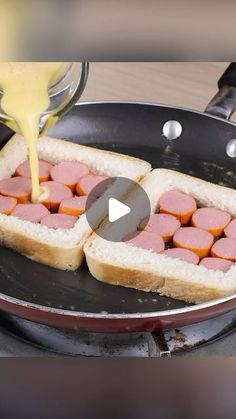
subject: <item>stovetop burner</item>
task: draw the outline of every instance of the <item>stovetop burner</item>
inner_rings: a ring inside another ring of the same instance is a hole
[[[223,343],[230,334],[232,348],[235,348],[235,353],[230,354],[236,354],[236,333],[231,334],[236,328],[236,310],[231,312],[210,320],[192,325],[157,333],[126,333],[120,334],[88,333],[51,327],[36,323],[11,315],[3,315],[1,325],[0,336],[0,355],[68,355],[81,356],[130,357],[169,357],[173,355],[183,355],[194,349],[196,353],[204,347],[207,355],[209,348],[213,348],[219,338]],[[11,353],[7,353],[6,348],[6,342],[10,338]],[[2,343],[5,348],[5,352],[1,350]]]

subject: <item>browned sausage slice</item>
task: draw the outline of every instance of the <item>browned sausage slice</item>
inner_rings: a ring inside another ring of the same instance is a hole
[[[41,160],[39,160],[39,182],[48,181],[50,177],[50,171],[53,166],[49,163],[45,161]],[[28,178],[31,178],[31,173],[29,160],[27,160],[25,161],[17,167],[15,174],[16,176],[20,176]]]
[[[90,175],[85,176],[80,179],[76,187],[76,191],[78,195],[89,195],[89,194],[96,186],[96,196],[98,197],[102,195],[104,191],[108,186],[110,182],[103,182],[106,181],[112,181],[112,179],[107,176],[99,175],[94,175],[90,174]],[[101,183],[101,187],[97,186]]]
[[[236,219],[233,220],[225,227],[224,232],[227,237],[236,239]]]
[[[49,210],[53,211],[57,211],[61,202],[65,199],[71,198],[73,196],[71,190],[65,185],[61,183],[53,181],[49,181],[47,182],[43,182],[42,181],[41,186],[49,188],[50,193],[48,197],[43,203]]]
[[[74,190],[76,185],[81,177],[82,177],[89,174],[89,170],[86,164],[74,161],[63,161],[52,168],[50,172],[52,180],[62,183],[69,187],[73,192]]]
[[[12,177],[14,178],[9,178],[1,180],[0,183],[0,193],[3,195],[11,197],[17,199],[18,203],[24,203],[30,200],[31,190],[32,189],[31,180],[23,177]]]
[[[36,223],[40,222],[42,218],[49,214],[51,214],[43,204],[36,204],[30,203],[28,204],[19,204],[17,205],[12,213],[12,215],[16,216],[16,217],[26,221],[30,221]]]
[[[179,259],[188,263],[195,264],[196,266],[199,262],[199,258],[196,253],[193,252],[187,249],[177,248],[171,248],[166,250],[165,250],[164,254],[165,254],[170,257]]]
[[[197,227],[208,231],[216,237],[218,237],[222,234],[224,229],[230,221],[231,219],[230,215],[226,212],[219,209],[208,207],[210,208],[200,208],[195,211],[192,217],[192,226]]]
[[[228,260],[223,259],[215,257],[207,257],[203,259],[202,259],[200,263],[200,265],[204,266],[209,269],[214,270],[219,270],[225,272],[229,270],[230,268],[234,263]]]
[[[165,193],[161,196],[160,201],[160,213],[167,213],[173,215],[178,218],[181,224],[187,224],[190,220],[192,215],[197,208],[196,201],[190,196],[182,192],[173,190]]]
[[[154,233],[145,231],[143,231],[139,233],[140,234],[134,233],[130,234],[124,238],[124,240],[127,244],[146,249],[151,250],[152,250],[157,253],[163,252],[164,250],[164,242],[161,236],[158,235]]]
[[[48,228],[59,229],[59,228],[64,229],[68,229],[73,228],[78,218],[74,216],[63,214],[50,214],[41,219],[41,224],[47,226]]]
[[[213,243],[214,238],[212,234],[204,230],[194,227],[181,227],[175,234],[173,238],[173,242],[175,247],[180,247],[185,248],[194,252],[201,258],[202,258],[208,255],[211,247]]]
[[[229,260],[235,262],[236,260],[236,240],[231,238],[226,237],[216,241],[211,250],[211,254],[212,256],[221,258]]]
[[[3,196],[0,195],[0,213],[2,213],[6,215],[10,215],[16,206],[17,205],[17,201],[15,198]]]
[[[180,223],[178,219],[175,217],[169,214],[152,214],[149,218],[145,218],[140,224],[139,228],[142,230],[149,231],[153,232],[161,236],[165,242],[169,241],[180,227]]]

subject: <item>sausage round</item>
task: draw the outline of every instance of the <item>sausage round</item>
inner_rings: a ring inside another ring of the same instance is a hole
[[[224,232],[227,237],[236,239],[236,219],[233,220],[225,227]]]
[[[48,181],[50,177],[50,170],[51,170],[53,166],[49,163],[45,161],[41,160],[39,160],[39,181],[41,182]],[[25,177],[27,178],[31,178],[31,173],[29,160],[27,160],[25,161],[17,167],[15,174],[17,176]]]
[[[17,201],[16,199],[11,197],[3,196],[0,195],[0,213],[7,215],[10,215],[16,206],[17,205]]]
[[[179,247],[184,248],[190,250],[194,252],[201,258],[206,257],[209,253],[210,250],[213,243],[214,238],[212,234],[207,231],[194,227],[181,227],[175,234],[173,238],[173,242],[175,247]]]
[[[81,177],[82,177],[89,174],[89,170],[86,164],[74,161],[64,161],[52,167],[52,168],[50,172],[52,180],[64,184],[70,188],[73,192],[75,189],[75,187]]]
[[[31,203],[27,204],[19,204],[17,205],[12,213],[12,215],[18,218],[26,221],[30,221],[35,223],[39,223],[43,217],[44,217],[50,213],[46,207],[42,204],[36,204]]]
[[[41,219],[41,224],[47,226],[48,228],[59,229],[68,229],[73,228],[78,218],[74,216],[70,215],[62,214],[50,214]]]
[[[188,195],[182,192],[173,190],[165,193],[161,196],[159,204],[160,204],[160,213],[167,213],[173,215],[178,218],[181,224],[186,224],[190,221],[192,214],[196,211],[197,207],[195,199]]]
[[[141,222],[139,227],[141,230],[150,231],[157,234],[161,236],[165,242],[169,241],[180,227],[180,223],[178,219],[175,217],[169,214],[152,214],[150,217],[146,218]]]
[[[163,253],[170,257],[179,259],[188,263],[195,264],[196,266],[199,262],[199,258],[197,254],[187,249],[177,248],[172,248],[165,250]]]
[[[229,260],[235,262],[236,260],[236,240],[231,238],[226,237],[216,241],[211,250],[211,254],[212,256],[221,258]]]
[[[198,208],[194,213],[192,217],[192,226],[200,228],[206,230],[212,234],[216,237],[220,236],[223,232],[224,229],[229,223],[231,219],[230,215],[226,212],[219,209],[213,208]]]
[[[83,214],[86,210],[86,205],[88,197],[86,196],[76,196],[71,198],[63,200],[60,204],[58,213],[65,213],[63,214],[73,215],[78,217]]]
[[[93,190],[93,194],[97,196],[95,197],[100,197],[104,192],[105,190],[109,185],[112,179],[107,176],[99,175],[94,175],[90,174],[90,175],[85,176],[80,179],[76,187],[76,191],[78,195],[89,195]],[[99,188],[99,186],[100,182],[101,184]]]
[[[137,232],[135,233],[130,234],[123,239],[127,244],[146,249],[151,250],[157,253],[163,252],[165,247],[162,237],[154,233],[146,231],[142,231],[137,234]]]
[[[18,203],[24,203],[30,200],[31,192],[32,188],[31,179],[26,178],[22,177],[14,177],[10,178],[4,179],[0,181],[0,194],[7,196],[12,197],[16,199]]]
[[[61,183],[53,181],[49,181],[47,182],[43,182],[42,181],[41,186],[49,188],[49,192],[50,192],[48,197],[43,203],[49,210],[53,211],[57,211],[61,202],[65,199],[71,198],[73,196],[70,188],[69,188],[65,185]]]
[[[200,263],[200,265],[204,266],[209,269],[214,270],[219,270],[225,272],[229,270],[230,268],[234,263],[228,260],[222,259],[223,258],[211,257],[207,257],[203,259],[202,259]]]

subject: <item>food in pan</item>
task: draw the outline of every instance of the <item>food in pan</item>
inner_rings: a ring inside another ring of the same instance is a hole
[[[193,303],[199,303],[234,293],[236,288],[236,239],[226,236],[235,233],[236,207],[236,191],[170,170],[162,169],[157,169],[146,175],[141,184],[150,199],[152,214],[147,225],[143,226],[144,213],[141,208],[135,212],[132,221],[122,229],[118,231],[115,227],[104,223],[100,228],[108,229],[116,241],[112,243],[101,238],[95,233],[89,238],[84,247],[88,266],[93,276],[97,279],[111,284],[120,285],[147,291],[155,291],[167,296]],[[136,200],[136,190],[130,194],[125,203],[130,206]],[[158,218],[163,215],[167,215],[175,218],[163,218],[161,229]],[[136,234],[140,228],[143,229],[140,236]]]
[[[46,186],[49,191],[42,199],[42,203],[35,203],[31,201],[32,186],[30,169],[28,159],[28,149],[23,137],[17,134],[4,146],[0,153],[0,240],[2,245],[9,247],[38,262],[61,269],[68,269],[73,270],[79,267],[83,259],[83,244],[92,231],[84,215],[87,196],[91,189],[101,180],[122,176],[138,181],[150,171],[150,164],[142,160],[119,154],[96,149],[48,137],[41,137],[37,143],[37,151],[39,159],[39,170],[40,186]],[[94,199],[94,211],[97,223],[101,222],[106,214],[100,199],[97,195]],[[116,191],[116,180],[108,186],[120,199],[128,190]],[[79,190],[84,196],[77,196]],[[99,195],[107,192],[100,190]]]
[[[208,255],[211,248],[213,244],[214,239],[212,234],[207,231],[194,227],[181,227],[175,234],[173,238],[173,243],[175,247],[178,247],[188,249],[194,252],[201,258],[202,258]]]
[[[196,201],[190,196],[186,194],[176,190],[172,190],[165,193],[161,196],[159,205],[161,205],[159,209],[160,213],[165,213],[174,215],[182,224],[187,224],[190,220],[192,215],[197,209],[196,205]]]

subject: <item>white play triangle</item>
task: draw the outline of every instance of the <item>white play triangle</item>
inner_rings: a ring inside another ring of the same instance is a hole
[[[131,212],[131,211],[130,207],[124,204],[118,200],[114,198],[109,198],[108,215],[109,222],[114,222]]]

